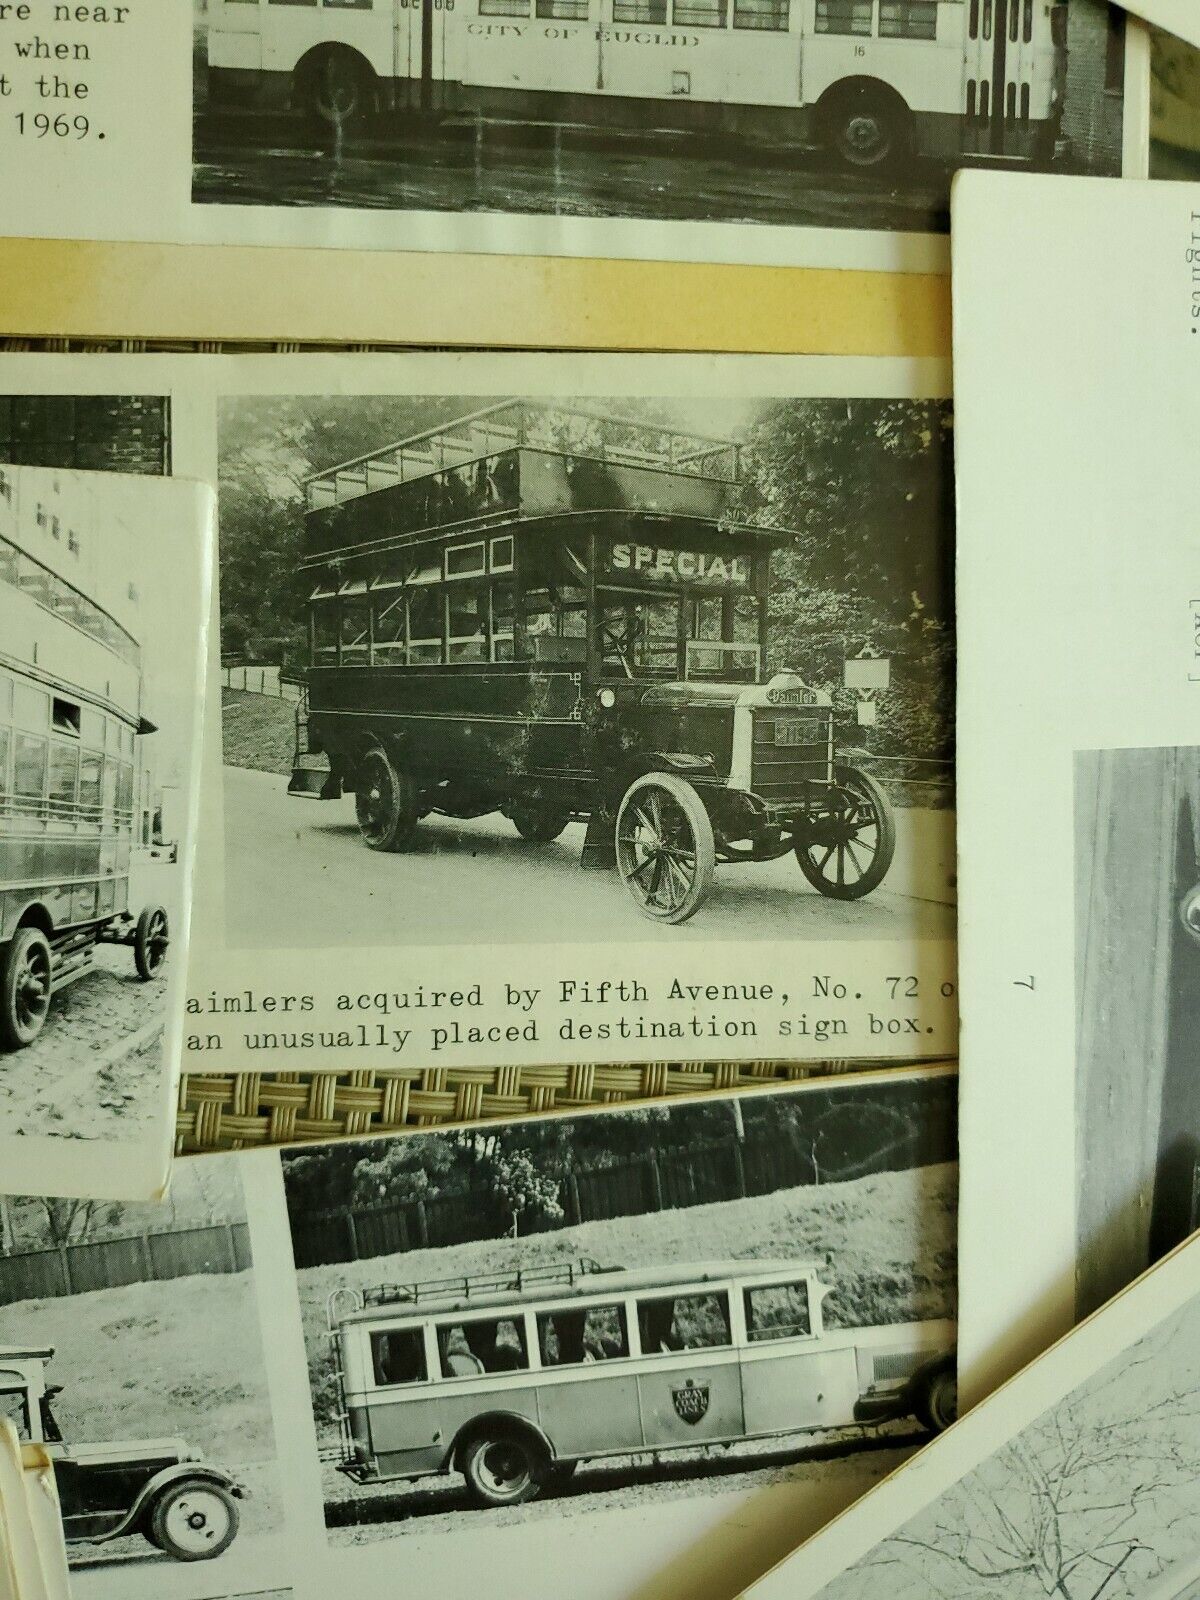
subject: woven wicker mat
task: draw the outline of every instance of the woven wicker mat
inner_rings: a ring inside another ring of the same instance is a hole
[[[897,1062],[856,1061],[719,1063],[650,1063],[633,1066],[584,1065],[505,1067],[493,1069],[405,1068],[307,1073],[184,1074],[181,1082],[176,1131],[176,1152],[184,1154],[382,1133],[658,1100],[896,1068]]]

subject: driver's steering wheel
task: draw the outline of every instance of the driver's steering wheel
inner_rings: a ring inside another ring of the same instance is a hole
[[[617,655],[626,677],[629,681],[633,679],[633,673],[626,655],[626,649],[628,642],[628,623],[623,630],[612,624],[601,623],[599,631],[602,647],[609,644]]]

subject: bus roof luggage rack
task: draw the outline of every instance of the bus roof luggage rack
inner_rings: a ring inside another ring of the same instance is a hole
[[[622,1266],[602,1266],[592,1258],[582,1258],[577,1262],[562,1262],[498,1273],[465,1275],[406,1283],[387,1283],[360,1290],[361,1308],[406,1303],[418,1306],[421,1302],[523,1291],[528,1288],[548,1289],[558,1286],[571,1287],[586,1277],[623,1270]]]
[[[502,401],[308,476],[304,481],[308,510],[328,508],[396,483],[420,477],[520,446],[738,483],[741,477],[740,446],[732,440],[691,430],[681,430],[652,419],[603,414],[582,406],[515,399]]]

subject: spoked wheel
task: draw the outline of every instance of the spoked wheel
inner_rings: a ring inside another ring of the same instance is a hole
[[[154,1504],[147,1536],[154,1545],[176,1560],[191,1561],[211,1559],[223,1553],[233,1541],[238,1531],[239,1515],[236,1501],[222,1484],[204,1481],[185,1481],[169,1487]]]
[[[953,1365],[937,1369],[932,1373],[922,1388],[916,1408],[918,1419],[930,1432],[941,1433],[951,1426],[957,1415],[957,1378]]]
[[[514,804],[509,811],[510,818],[518,832],[527,841],[538,844],[551,842],[559,837],[570,821],[568,812],[549,804],[528,801]]]
[[[144,982],[154,978],[164,965],[170,941],[168,916],[165,909],[160,906],[150,906],[143,909],[139,916],[134,935],[134,956],[137,973]]]
[[[398,770],[383,748],[374,748],[365,755],[359,769],[355,799],[356,820],[363,840],[372,850],[395,851],[403,849],[411,842],[419,819],[419,798],[415,782],[409,775]]]
[[[18,930],[0,957],[0,1045],[9,1049],[22,1048],[32,1043],[41,1031],[49,1011],[53,979],[53,959],[49,942],[38,928],[26,927]]]
[[[1184,896],[1180,904],[1180,919],[1185,930],[1196,943],[1200,944],[1200,885],[1196,885],[1189,893]]]
[[[796,858],[805,877],[820,893],[839,900],[855,900],[872,892],[883,880],[892,863],[896,842],[894,814],[889,799],[873,778],[853,767],[836,767],[834,773],[835,788],[830,793],[828,812],[813,819],[808,836],[795,845]]]
[[[515,1434],[488,1434],[472,1441],[465,1449],[462,1468],[471,1495],[483,1504],[494,1506],[514,1505],[532,1499],[542,1488],[550,1469],[544,1452],[534,1441]]]
[[[616,823],[616,852],[619,875],[643,914],[655,920],[676,924],[692,916],[711,889],[715,868],[715,846],[711,820],[694,786],[669,773],[652,773],[635,780],[621,802]]]

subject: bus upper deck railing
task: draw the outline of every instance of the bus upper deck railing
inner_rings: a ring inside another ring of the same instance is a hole
[[[550,449],[630,466],[639,466],[722,480],[735,485],[741,479],[741,446],[728,439],[675,428],[652,420],[605,414],[583,407],[508,399],[316,473],[305,480],[307,510],[321,510],[381,489],[485,458],[504,450],[522,447]]]

